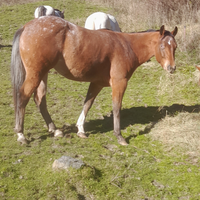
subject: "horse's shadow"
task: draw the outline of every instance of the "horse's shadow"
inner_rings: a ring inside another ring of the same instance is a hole
[[[129,109],[122,109],[121,112],[121,129],[126,129],[128,126],[136,124],[142,124],[147,126],[143,130],[139,131],[139,135],[148,134],[155,125],[158,122],[162,119],[167,115],[172,116],[176,114],[178,112],[199,113],[200,111],[200,105],[188,106],[178,104],[174,104],[170,106],[157,107],[159,106],[141,107],[133,107]],[[89,121],[85,123],[85,129],[87,133],[92,134],[103,133],[111,131],[113,131],[113,115],[111,114],[110,116],[106,116],[102,119],[89,120]],[[65,125],[59,129],[63,131],[65,139],[66,138],[71,138],[71,133],[75,133],[77,132],[77,128],[75,124],[70,124],[72,125]],[[53,133],[48,135],[43,135],[38,138],[42,141],[45,140],[49,137],[53,137]],[[127,143],[132,137],[136,137],[136,135],[131,135],[126,138]],[[35,139],[32,138],[30,142],[33,142]]]
[[[147,125],[144,130],[139,131],[139,135],[148,134],[155,125],[156,123],[162,119],[167,115],[172,116],[179,112],[198,113],[200,110],[200,105],[188,106],[178,104],[174,104],[170,106],[157,107],[159,106],[141,107],[133,107],[129,109],[125,109],[121,110],[121,129],[124,129],[131,125],[136,124],[143,124],[143,125],[147,124]],[[91,120],[85,123],[85,130],[91,134],[102,133],[110,131],[114,130],[113,129],[113,116],[112,114],[109,116],[104,116],[104,119],[101,119]],[[64,134],[69,134],[72,132],[76,132],[77,130],[75,124],[73,124],[69,126],[63,126],[62,130],[63,130]],[[125,139],[128,140],[132,138],[128,138],[130,137],[134,137],[136,136],[130,136]]]
[[[0,49],[6,47],[12,47],[12,45],[1,45],[0,43]]]

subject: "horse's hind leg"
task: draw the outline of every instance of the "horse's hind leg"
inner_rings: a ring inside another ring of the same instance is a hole
[[[90,83],[89,89],[88,90],[87,95],[85,100],[83,109],[79,117],[76,125],[78,129],[77,135],[82,138],[86,138],[87,137],[84,130],[84,124],[86,116],[94,101],[94,100],[100,91],[101,91],[102,87],[103,86],[100,86],[94,83]]]
[[[15,132],[16,132],[18,137],[17,141],[18,141],[23,144],[28,142],[24,136],[23,132],[24,126],[24,122],[25,108],[31,96],[38,86],[40,81],[39,78],[34,78],[38,76],[30,75],[27,72],[26,78],[19,91],[16,98],[15,113]]]
[[[48,74],[46,74],[40,83],[37,89],[34,94],[34,100],[38,108],[46,123],[49,131],[50,132],[54,133],[54,136],[57,137],[62,137],[63,135],[63,134],[60,130],[56,129],[56,127],[52,120],[50,115],[47,109],[46,98],[47,82]]]

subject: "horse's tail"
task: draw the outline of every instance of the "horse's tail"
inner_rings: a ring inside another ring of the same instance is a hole
[[[38,18],[42,16],[45,16],[46,14],[46,8],[43,6],[39,6],[38,9]]]
[[[25,28],[20,28],[15,34],[14,36],[12,49],[11,60],[11,77],[13,88],[13,93],[15,108],[15,112],[18,106],[19,101],[18,100],[19,95],[19,91],[25,79],[25,75],[26,75],[25,69],[22,61],[19,49],[19,45],[20,37],[24,29]]]

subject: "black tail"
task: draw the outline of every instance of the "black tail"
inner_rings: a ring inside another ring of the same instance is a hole
[[[18,107],[19,109],[19,100],[18,102],[19,95],[19,91],[25,79],[25,76],[26,74],[24,66],[22,62],[20,53],[19,48],[19,43],[21,35],[24,29],[25,28],[20,28],[15,34],[14,36],[13,43],[11,58],[11,76],[13,88],[13,93],[15,108],[15,112]]]

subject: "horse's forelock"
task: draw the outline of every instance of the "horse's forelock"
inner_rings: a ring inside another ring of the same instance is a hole
[[[164,35],[162,38],[162,41],[165,37],[169,36],[173,38],[174,38],[174,35],[169,31],[165,30]]]

